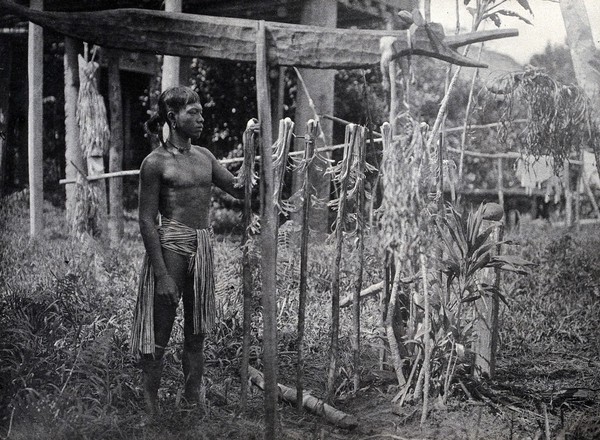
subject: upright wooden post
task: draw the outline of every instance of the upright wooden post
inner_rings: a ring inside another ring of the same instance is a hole
[[[6,151],[7,139],[7,127],[9,112],[9,93],[2,93],[0,96],[0,197],[4,194]],[[8,41],[3,38],[0,42],[0,55],[3,65],[0,69],[0,90],[10,90],[10,81],[12,62],[12,50]]]
[[[163,60],[162,72],[161,91],[164,91],[171,87],[179,85],[180,69],[180,58],[176,56],[164,55]],[[165,0],[165,12],[182,12],[182,0]]]
[[[119,67],[119,52],[111,49],[108,54],[108,72],[109,94],[110,122],[109,172],[117,172],[122,171],[123,155],[123,119],[122,94]],[[124,229],[123,200],[123,181],[122,177],[114,177],[109,180],[109,218],[108,227],[110,244],[114,246],[118,245],[123,237]]]
[[[490,298],[480,299],[476,302],[478,317],[475,327],[477,336],[475,343],[475,358],[474,373],[476,377],[493,377],[495,372],[497,347],[498,343],[498,322],[500,302],[497,294],[493,294]],[[490,226],[494,227],[493,232],[491,235],[492,239],[498,243],[502,242],[504,233],[503,212],[498,205],[491,203],[486,208],[486,212],[493,213],[488,216],[484,211],[484,220],[481,227],[483,231]],[[485,269],[483,282],[494,285],[498,289],[500,285],[500,269]],[[496,253],[501,254],[501,243],[496,246]]]
[[[43,229],[43,31],[41,27],[29,22],[28,49],[28,157],[30,204],[30,235],[34,237],[40,235]],[[43,10],[43,0],[30,0],[30,8],[39,10]]]
[[[265,440],[276,440],[278,387],[277,382],[277,369],[276,274],[277,247],[275,205],[273,197],[274,191],[272,154],[271,111],[269,92],[266,37],[265,22],[259,20],[256,39],[256,76],[257,104],[261,129],[261,154],[262,160],[260,188],[261,192],[262,219],[261,224],[261,265],[263,320],[263,359],[265,378],[265,399],[264,403],[265,419]]]
[[[569,160],[565,158],[563,170],[564,168],[564,179],[565,203],[565,208],[566,214],[565,218],[566,226],[569,227],[573,225],[573,195],[571,189],[570,167]]]
[[[79,91],[79,77],[78,70],[77,49],[78,41],[70,37],[65,37],[64,62],[64,80],[65,134],[65,177],[68,179],[77,179],[78,170],[86,170],[86,165],[80,143],[79,130],[77,119],[77,102]],[[66,195],[66,216],[69,224],[73,224],[76,201],[75,199],[76,185],[68,185],[65,187]]]
[[[257,122],[255,118],[248,121],[246,129],[243,136],[244,159],[242,172],[245,177],[244,184],[243,231],[241,246],[242,248],[242,282],[243,304],[243,330],[242,353],[240,377],[241,381],[240,400],[240,412],[245,412],[247,403],[248,375],[251,325],[252,315],[252,271],[249,252],[248,243],[250,236],[249,230],[252,222],[252,208],[251,204],[252,188],[252,178],[254,174],[254,161],[256,150],[256,134],[254,130]]]
[[[305,163],[304,174],[302,222],[300,257],[300,275],[299,294],[298,317],[297,356],[296,381],[297,397],[297,408],[300,412],[303,407],[303,388],[304,354],[305,312],[307,296],[308,258],[309,225],[310,217],[310,205],[313,192],[309,177],[309,164],[313,161],[315,150],[315,144],[318,134],[318,123],[312,119],[307,122],[305,145],[305,154],[304,159]]]
[[[500,156],[497,160],[497,171],[498,175],[497,180],[497,184],[498,198],[500,206],[504,209],[504,199],[503,176],[503,160]]]

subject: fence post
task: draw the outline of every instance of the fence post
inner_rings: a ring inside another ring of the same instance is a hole
[[[474,373],[477,378],[486,377],[492,378],[495,370],[498,335],[499,298],[496,293],[489,297],[482,298],[476,301],[476,308],[477,318],[475,326],[476,336],[474,351],[475,355]],[[503,210],[500,205],[493,203],[488,203],[485,208],[484,215],[484,221],[482,225],[483,230],[491,226],[494,228],[490,238],[499,243],[503,240],[504,228],[504,219]],[[485,269],[481,282],[489,285],[492,284],[498,289],[500,285],[500,269]],[[501,254],[501,243],[496,246],[496,253]]]

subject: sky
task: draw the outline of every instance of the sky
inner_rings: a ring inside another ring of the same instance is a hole
[[[559,4],[553,1],[541,0],[529,0],[529,4],[533,12],[533,16],[521,7],[516,0],[509,0],[501,7],[518,12],[532,22],[533,26],[527,24],[516,18],[502,17],[502,28],[517,28],[520,36],[485,43],[487,48],[512,56],[519,64],[526,64],[534,54],[543,52],[548,43],[555,45],[562,44],[566,45],[566,35]],[[446,28],[446,34],[454,33],[456,25],[456,0],[431,0],[432,21],[442,23]],[[596,46],[600,50],[600,0],[584,0]],[[464,32],[471,29],[471,16],[463,4],[464,0],[459,0],[460,24]],[[492,29],[496,27],[490,22],[483,29]]]

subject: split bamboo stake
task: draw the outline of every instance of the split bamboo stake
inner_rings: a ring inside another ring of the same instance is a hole
[[[422,282],[424,309],[424,320],[423,324],[424,328],[424,359],[422,368],[424,369],[423,402],[423,407],[420,422],[422,426],[425,422],[428,414],[429,396],[430,381],[431,345],[431,337],[430,333],[431,329],[428,291],[427,268],[427,258],[422,248],[419,255],[419,257],[422,275]]]
[[[261,20],[258,24],[256,39],[256,80],[258,112],[261,126],[262,177],[260,182],[262,214],[261,231],[261,261],[263,324],[263,361],[265,372],[265,398],[264,402],[265,420],[265,440],[276,440],[276,429],[278,417],[277,408],[277,369],[276,274],[277,248],[276,225],[274,197],[274,190],[272,154],[271,113],[268,83],[268,72],[265,22]]]
[[[389,300],[385,324],[386,332],[390,347],[390,353],[398,382],[398,386],[403,386],[407,383],[403,373],[403,365],[399,350],[399,342],[396,337],[394,330],[394,322],[396,318],[396,306],[398,294],[398,287],[400,284],[400,263],[396,254],[394,252],[395,265],[394,263],[395,271],[392,285],[391,294]]]
[[[355,287],[352,319],[353,323],[354,343],[353,351],[354,373],[353,379],[354,389],[354,393],[358,392],[360,385],[360,297],[363,283],[364,249],[364,229],[365,225],[364,220],[365,190],[364,180],[366,153],[366,145],[364,133],[364,127],[358,127],[362,134],[359,138],[354,151],[358,152],[357,157],[358,163],[357,192],[356,225],[357,230],[359,270]]]
[[[298,311],[297,362],[296,374],[297,406],[298,411],[302,411],[303,397],[304,346],[305,320],[305,312],[307,296],[308,256],[309,225],[310,215],[310,207],[312,195],[312,186],[309,179],[310,166],[315,153],[315,144],[318,134],[318,121],[311,119],[307,122],[307,129],[305,140],[305,156],[304,161],[303,200],[302,223],[300,258],[300,278]]]
[[[244,194],[243,222],[244,228],[241,245],[242,251],[242,280],[243,302],[243,328],[242,357],[240,371],[241,382],[240,399],[240,411],[245,413],[247,402],[248,374],[251,322],[252,282],[252,275],[248,245],[249,245],[249,234],[252,221],[251,196],[254,180],[254,159],[257,141],[257,126],[258,122],[255,118],[248,121],[246,129],[243,135],[244,161],[239,176],[243,176]]]
[[[332,277],[331,286],[332,310],[332,317],[329,367],[327,385],[327,400],[330,401],[333,397],[335,381],[337,377],[337,365],[339,337],[339,320],[340,284],[341,260],[343,248],[343,235],[348,183],[354,157],[352,152],[357,134],[357,126],[353,124],[346,127],[345,144],[339,180],[340,186],[337,217],[335,227],[335,233],[336,247]]]

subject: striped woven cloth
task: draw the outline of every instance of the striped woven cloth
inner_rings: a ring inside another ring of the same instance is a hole
[[[193,334],[206,333],[214,327],[216,316],[212,241],[213,233],[211,228],[201,229],[194,229],[180,222],[161,216],[158,231],[162,248],[190,258],[188,273],[192,275],[194,280],[193,325]],[[131,350],[134,355],[155,353],[154,320],[154,301],[155,281],[154,272],[146,253],[144,258],[138,286],[138,294],[132,329]]]

